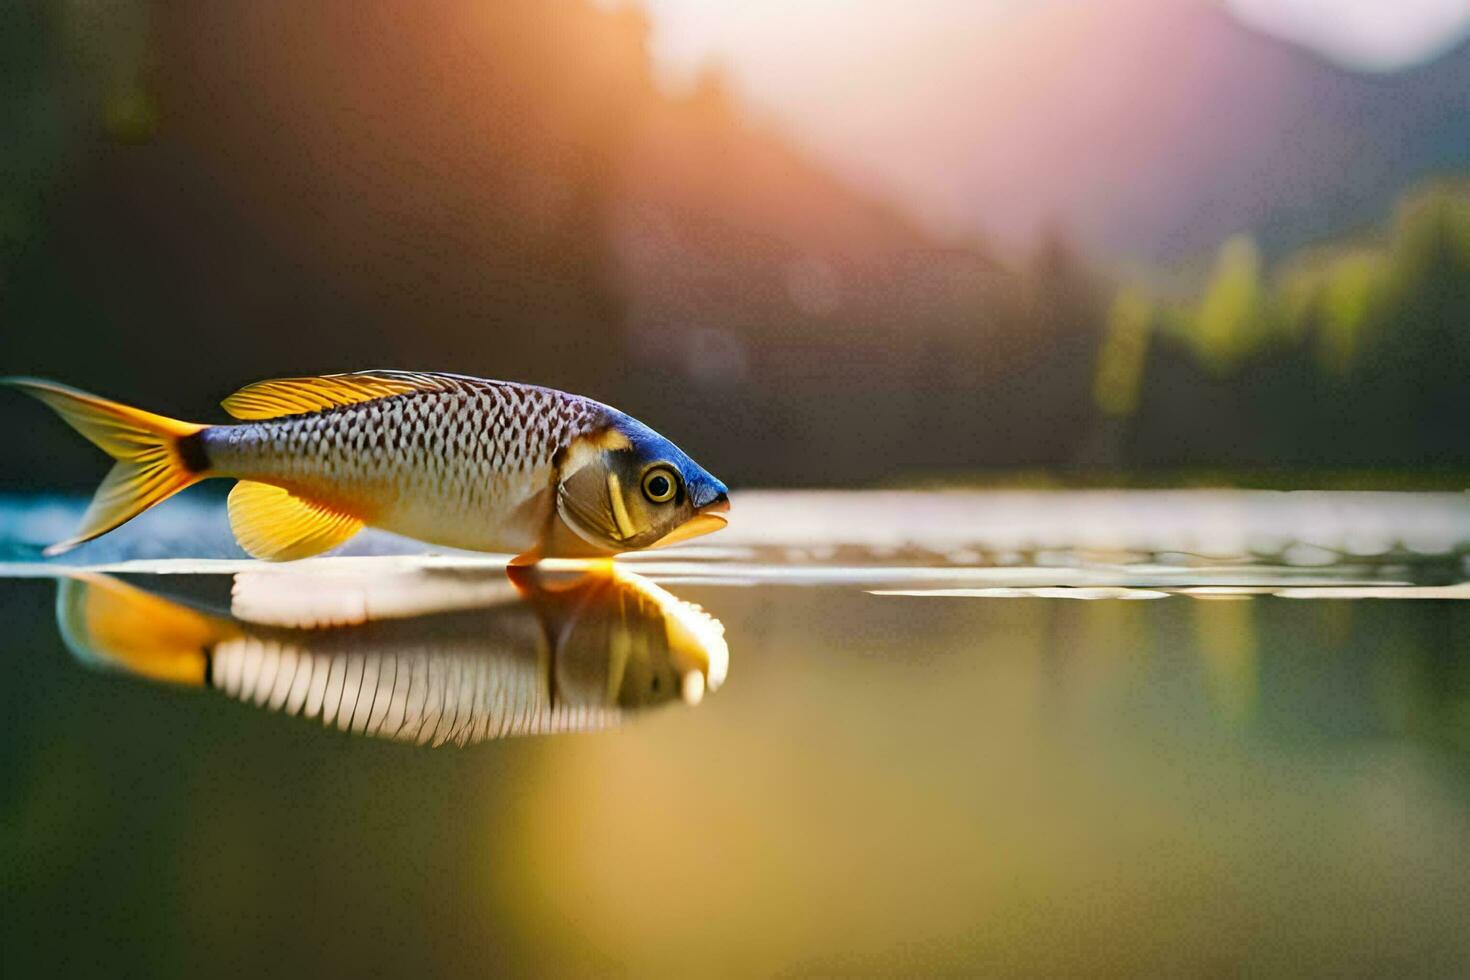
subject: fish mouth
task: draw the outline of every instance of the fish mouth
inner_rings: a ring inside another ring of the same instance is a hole
[[[650,547],[655,548],[662,547],[714,532],[726,526],[729,520],[722,514],[729,512],[729,501],[727,495],[721,494],[718,498],[703,507],[691,518],[668,534],[654,542]]]

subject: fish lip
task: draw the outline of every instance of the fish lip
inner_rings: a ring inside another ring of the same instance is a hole
[[[710,513],[702,509],[687,521],[647,547],[656,548],[676,543],[723,529],[728,523],[727,519],[717,513]]]
[[[701,515],[725,513],[729,512],[730,508],[730,503],[727,492],[720,492],[716,498],[698,509],[697,513]]]

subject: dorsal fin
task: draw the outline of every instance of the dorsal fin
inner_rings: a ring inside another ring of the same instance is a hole
[[[253,557],[274,561],[296,560],[323,552],[348,540],[363,528],[364,522],[360,518],[316,501],[297,496],[277,486],[242,479],[232,490],[228,499],[228,512],[232,530],[240,546]]]
[[[442,391],[454,387],[449,379],[434,374],[390,371],[365,372],[268,380],[248,385],[223,400],[222,405],[231,416],[244,420],[259,420],[318,411],[416,391]]]

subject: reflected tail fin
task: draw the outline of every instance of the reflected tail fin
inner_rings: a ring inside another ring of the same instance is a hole
[[[78,573],[59,581],[56,616],[61,635],[71,653],[86,665],[116,670],[154,680],[190,686],[205,685],[212,648],[222,641],[238,635],[238,627],[224,617],[216,617],[100,574]]]

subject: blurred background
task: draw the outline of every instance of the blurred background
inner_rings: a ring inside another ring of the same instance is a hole
[[[649,421],[737,484],[832,485],[994,481],[1001,473],[1144,481],[1185,472],[1233,482],[1463,485],[1470,458],[1470,54],[1470,5],[1460,0],[974,0],[753,2],[549,0],[430,4],[289,3],[154,4],[139,0],[15,0],[0,10],[0,354],[5,372],[47,375],[188,418],[216,419],[215,401],[259,377],[395,366],[533,381],[592,394]],[[42,438],[8,447],[0,485],[91,483],[98,469],[85,448],[58,461]]]

